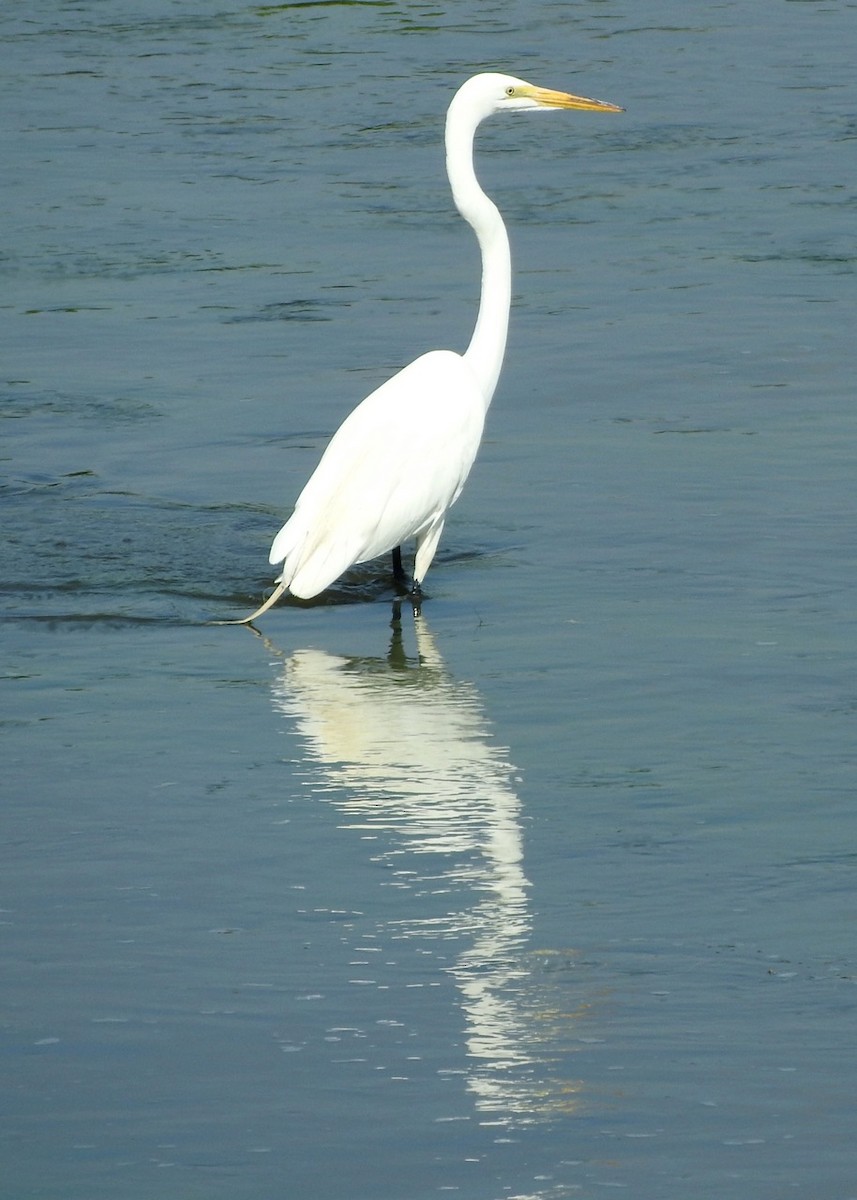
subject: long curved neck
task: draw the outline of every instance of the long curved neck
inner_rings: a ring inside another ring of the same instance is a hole
[[[482,284],[478,317],[472,338],[464,357],[475,373],[484,394],[486,410],[490,403],[500,374],[506,344],[511,298],[511,254],[506,229],[498,209],[479,185],[473,168],[473,141],[479,118],[458,109],[454,100],[446,118],[446,158],[448,175],[456,207],[476,233],[482,257]]]

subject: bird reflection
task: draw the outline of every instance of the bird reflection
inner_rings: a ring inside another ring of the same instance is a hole
[[[527,1123],[576,1108],[577,1083],[550,1078],[559,1023],[567,1027],[569,1014],[558,1015],[547,999],[543,960],[528,947],[531,928],[515,770],[505,749],[494,741],[475,686],[452,678],[422,617],[415,616],[416,657],[405,652],[398,606],[394,606],[393,634],[386,658],[345,658],[314,649],[301,649],[288,656],[273,688],[276,706],[289,715],[305,740],[314,791],[324,793],[347,816],[346,826],[374,834],[388,863],[413,883],[431,878],[431,892],[465,897],[463,906],[452,911],[411,916],[385,925],[393,936],[439,940],[464,946],[448,969],[458,989],[465,1018],[468,1088],[483,1119],[504,1123]]]

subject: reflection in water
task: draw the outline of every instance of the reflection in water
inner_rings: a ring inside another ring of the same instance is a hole
[[[293,719],[306,744],[313,791],[328,797],[348,818],[345,826],[382,835],[380,856],[414,887],[430,882],[431,895],[459,896],[460,908],[386,923],[393,936],[437,940],[464,945],[451,968],[465,1014],[468,1086],[485,1120],[520,1123],[574,1110],[577,1084],[550,1078],[550,1059],[570,1015],[550,1011],[540,957],[527,948],[531,928],[515,772],[505,749],[494,742],[474,685],[452,679],[421,616],[415,618],[418,658],[409,658],[403,648],[399,612],[395,610],[389,655],[383,658],[343,658],[310,648],[290,654],[274,687],[275,704]]]

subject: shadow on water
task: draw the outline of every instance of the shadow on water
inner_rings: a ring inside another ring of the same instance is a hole
[[[274,569],[259,574],[270,540],[283,516],[265,507],[235,503],[200,505],[108,487],[93,470],[19,474],[0,483],[0,498],[4,512],[4,537],[0,543],[0,586],[8,619],[31,621],[185,625],[243,616],[271,591]],[[387,557],[354,567],[320,595],[308,600],[286,595],[277,604],[288,607],[309,608],[392,601],[396,591]],[[483,552],[441,551],[438,562],[479,557]]]
[[[306,780],[312,799],[332,805],[344,827],[367,840],[397,891],[396,915],[380,920],[377,935],[381,943],[406,941],[440,960],[438,969],[453,979],[465,1029],[467,1088],[480,1119],[492,1125],[525,1125],[577,1110],[583,1085],[560,1074],[571,1036],[577,1038],[587,1005],[569,1013],[552,1000],[549,978],[557,952],[539,952],[530,945],[532,921],[523,861],[522,806],[516,787],[519,778],[505,747],[496,744],[476,686],[452,677],[422,616],[414,616],[416,655],[406,652],[400,603],[393,604],[392,634],[387,657],[343,657],[309,647],[284,655],[264,637],[264,644],[282,663],[273,685],[273,704],[293,722],[304,746]]]
[[[5,534],[0,547],[0,575],[9,617],[20,620],[193,624],[208,622],[221,604],[239,611],[255,603],[255,595],[268,585],[269,579],[253,577],[279,517],[262,507],[236,504],[198,505],[109,488],[90,470],[60,474],[45,473],[10,478],[0,485]],[[391,582],[375,564],[353,573],[313,602],[286,597],[284,603],[302,607],[372,601],[392,592]],[[247,562],[248,576],[238,575]]]

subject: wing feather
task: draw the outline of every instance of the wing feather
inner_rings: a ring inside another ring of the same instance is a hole
[[[323,590],[353,564],[374,558],[424,531],[456,501],[476,455],[484,425],[485,401],[474,375],[461,356],[447,351],[434,351],[417,359],[365,399],[343,422],[326,449],[319,464],[297,500],[292,516],[275,537],[270,554],[271,564],[284,563],[281,578],[295,595],[308,598]]]

